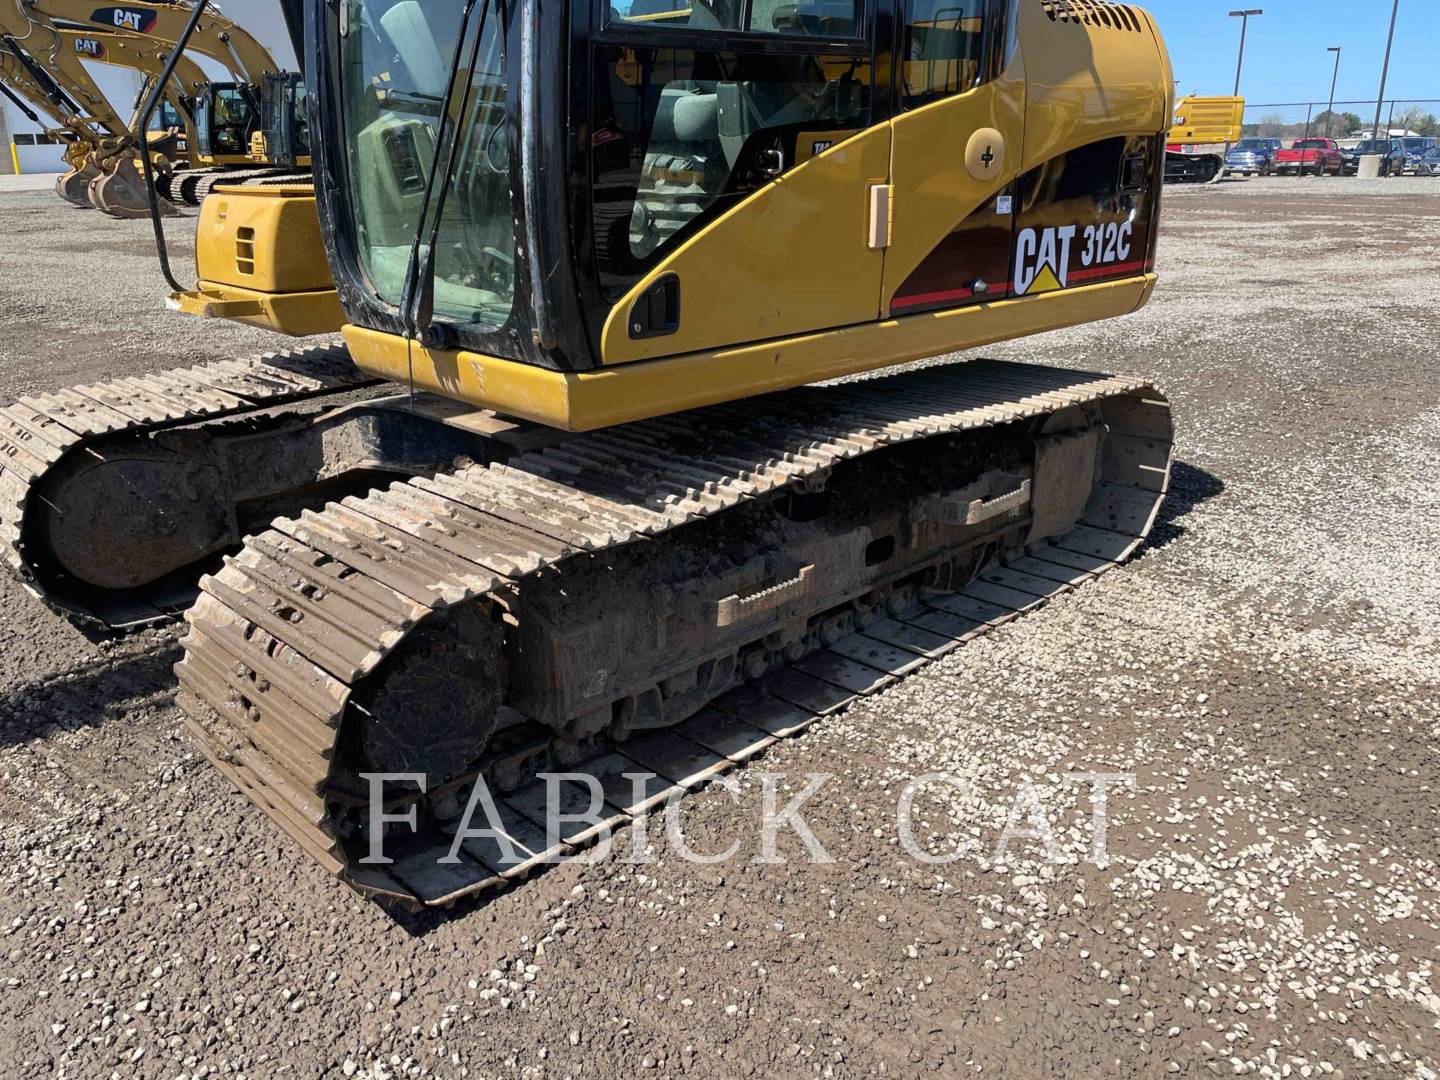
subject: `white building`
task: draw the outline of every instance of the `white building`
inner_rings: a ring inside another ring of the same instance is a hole
[[[1400,138],[1405,137],[1418,137],[1421,133],[1408,129],[1389,128],[1386,135],[1380,137]],[[1352,133],[1351,137],[1357,140],[1369,140],[1373,138],[1374,127],[1368,127]]]

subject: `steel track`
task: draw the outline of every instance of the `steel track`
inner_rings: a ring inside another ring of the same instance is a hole
[[[23,398],[0,410],[0,539],[6,559],[30,592],[61,614],[119,627],[174,617],[174,608],[144,596],[124,598],[60,599],[43,585],[43,552],[31,550],[27,517],[41,502],[46,480],[74,456],[94,452],[97,445],[128,434],[136,437],[201,421],[237,416],[288,404],[335,396],[378,382],[355,367],[342,345],[325,345],[132,377]]]
[[[354,839],[337,824],[336,807],[359,798],[342,773],[337,744],[346,714],[383,673],[382,663],[415,628],[450,606],[496,602],[529,575],[564,570],[565,560],[655,536],[820,477],[833,467],[879,448],[1045,418],[1071,406],[1097,407],[1109,428],[1095,488],[1078,527],[1002,566],[990,566],[956,595],[921,598],[789,667],[720,698],[677,727],[641,735],[615,746],[598,739],[582,748],[555,742],[547,729],[507,709],[485,760],[452,785],[462,806],[474,775],[495,779],[521,764],[588,770],[604,781],[611,823],[620,825],[673,792],[690,789],[968,640],[1125,561],[1147,536],[1168,486],[1173,427],[1164,396],[1141,380],[982,360],[828,388],[806,388],[596,432],[498,464],[402,483],[274,523],[202,584],[177,672],[187,724],[206,757],[321,865],[367,895],[408,905],[438,905],[524,877],[537,867],[575,855],[599,833],[594,827],[547,837],[543,783],[503,783],[499,809],[520,858],[511,858],[492,841],[466,840],[460,864],[440,864],[451,838],[436,827],[402,846],[394,866],[364,866],[353,860]],[[621,773],[649,770],[663,778],[637,802]]]
[[[157,178],[157,191],[164,197],[177,204],[199,206],[213,187],[249,184],[263,186],[291,183],[308,184],[314,180],[310,169],[286,169],[273,166],[257,166],[249,168],[230,168],[210,166],[176,170],[167,176]]]

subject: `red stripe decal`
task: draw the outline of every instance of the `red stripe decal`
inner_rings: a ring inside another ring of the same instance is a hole
[[[1069,275],[1070,282],[1082,282],[1108,276],[1123,276],[1147,270],[1147,263],[1143,260],[1124,263],[1107,265],[1073,271]]]
[[[939,291],[894,298],[890,305],[892,311],[898,308],[916,306],[953,300],[968,299],[975,295],[972,288],[964,287],[957,289]],[[987,299],[1006,296],[1009,291],[1008,286],[993,286],[982,295]]]
[[[1123,263],[1111,264],[1072,271],[1069,275],[1069,282],[1074,283],[1090,281],[1104,277],[1119,277],[1154,270],[1154,260],[1140,260]],[[969,299],[975,295],[971,287],[958,288],[894,298],[890,304],[892,312],[897,309],[955,300]],[[1011,292],[1008,285],[993,286],[983,295],[988,299],[1003,297]]]

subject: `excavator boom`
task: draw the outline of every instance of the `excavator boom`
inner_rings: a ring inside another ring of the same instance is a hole
[[[58,29],[61,38],[76,55],[87,61],[96,62],[139,72],[146,77],[147,87],[164,72],[167,57],[164,49],[151,40],[121,32],[105,32],[62,26]],[[193,148],[196,136],[192,103],[208,81],[197,64],[183,56],[176,62],[172,84],[166,88],[165,99],[180,119],[186,130],[187,144]],[[139,135],[136,129],[138,115],[131,120],[132,134]]]
[[[93,128],[83,122],[83,113],[75,107],[73,101],[61,91],[53,79],[37,76],[35,69],[27,65],[0,41],[0,83],[6,87],[7,93],[26,110],[38,110],[51,124],[54,131],[64,130],[72,139],[90,146],[98,145],[98,137]],[[32,121],[40,122],[39,116],[31,114]]]
[[[58,28],[47,22],[36,22],[22,15],[12,4],[0,3],[0,48],[31,72],[33,80],[43,84],[48,80],[61,90],[82,114],[77,120],[91,125],[104,135],[114,139],[123,139],[130,134],[129,127],[96,84],[72,46],[63,39]]]
[[[60,24],[58,30],[62,40],[68,43],[75,55],[84,60],[133,69],[153,79],[161,74],[168,58],[167,45],[154,40],[119,31],[101,31]],[[185,55],[176,62],[173,76],[176,95],[194,98],[209,80],[199,65]]]
[[[99,145],[99,140],[92,128],[78,120],[79,114],[51,81],[37,81],[30,71],[11,53],[0,47],[0,91],[34,123],[45,127],[48,134],[64,144],[63,158],[73,171],[83,167],[86,160]]]
[[[133,0],[121,6],[99,7],[91,0],[26,0],[26,12],[54,23],[66,23],[102,30],[128,32],[166,45],[178,41],[190,15],[190,5],[156,0]],[[259,84],[266,74],[276,74],[281,70],[268,51],[248,32],[211,7],[202,17],[186,48],[208,57],[225,66],[236,79]]]
[[[136,216],[149,206],[148,192],[134,182],[134,147],[140,142],[95,83],[74,48],[57,27],[47,21],[30,19],[20,8],[0,3],[0,49],[13,65],[26,72],[25,85],[41,93],[35,100],[46,108],[73,114],[64,126],[73,131],[89,131],[87,156],[80,160],[69,152],[66,157],[73,168],[56,180],[56,193],[67,202],[86,208],[98,207],[121,216]],[[113,203],[104,197],[109,178],[118,174]]]

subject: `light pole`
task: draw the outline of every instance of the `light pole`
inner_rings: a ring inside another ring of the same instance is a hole
[[[1375,117],[1375,122],[1372,137],[1378,140],[1380,137],[1379,133],[1380,119],[1388,75],[1388,69],[1393,43],[1393,39],[1398,13],[1399,0],[1394,0],[1385,56]],[[1387,138],[1389,133],[1387,129]]]
[[[1230,17],[1238,17],[1242,19],[1242,29],[1233,96],[1238,98],[1240,94],[1241,77],[1249,17],[1263,15],[1263,9],[1234,10],[1229,12]],[[1225,146],[1225,160],[1228,161],[1231,145],[1228,141]],[[1222,175],[1225,168],[1222,163]]]
[[[1232,17],[1240,17],[1242,21],[1242,30],[1235,82],[1234,96],[1238,97],[1240,94],[1241,76],[1249,17],[1263,15],[1263,9],[1232,10],[1228,13]]]
[[[1333,107],[1338,77],[1342,47],[1330,47],[1326,50],[1335,54],[1335,62],[1327,114],[1326,137],[1332,136],[1331,128],[1333,121]]]

